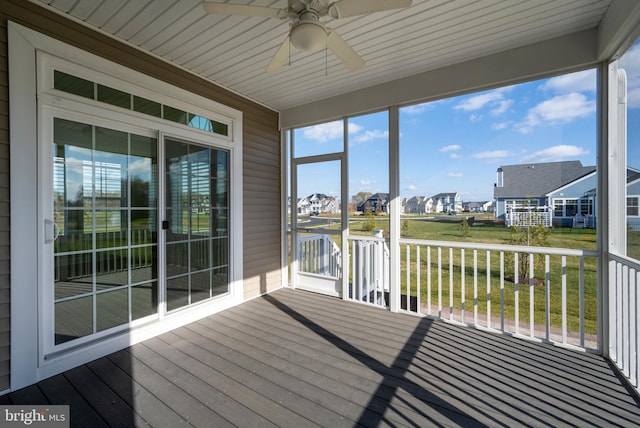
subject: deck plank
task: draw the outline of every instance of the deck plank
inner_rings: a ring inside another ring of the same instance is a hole
[[[163,425],[175,427],[187,425],[187,421],[179,415],[163,402],[138,383],[138,382],[113,363],[112,359],[102,358],[89,363],[87,366],[129,406],[147,422],[152,426],[158,426]]]
[[[92,406],[98,413],[109,425],[126,427],[131,426],[148,426],[147,422],[136,414],[132,407],[125,402],[112,390],[105,384],[85,365],[83,365],[68,371],[64,374],[67,379]]]
[[[110,360],[129,375],[135,377],[138,382],[160,400],[170,404],[174,411],[191,424],[199,426],[209,423],[215,425],[224,426],[229,423],[214,411],[207,407],[195,397],[187,393],[181,388],[177,380],[189,374],[169,364],[160,355],[150,353],[142,362],[134,353],[123,351],[108,356]],[[144,348],[144,346],[137,346],[137,348]]]
[[[603,357],[406,314],[393,314],[385,310],[301,291],[284,289],[182,327],[6,396],[11,403],[35,403],[40,399],[52,404],[71,404],[72,420],[86,426],[178,425],[211,426],[287,426],[306,427],[329,426],[459,426],[470,427],[503,426],[636,426],[640,418],[640,406]]]
[[[109,426],[106,421],[102,418],[77,390],[72,386],[63,374],[60,374],[41,381],[38,385],[47,398],[50,404],[65,404],[70,406],[71,413],[70,418],[71,426],[80,426],[101,428]]]
[[[173,382],[192,396],[204,398],[209,406],[216,409],[228,423],[240,424],[244,421],[253,423],[257,426],[273,426],[279,424],[268,421],[286,422],[280,405],[267,398],[258,396],[223,373],[193,357],[185,343],[170,334],[145,342],[145,347],[138,346],[133,349],[135,355],[147,362],[149,354],[154,353],[162,356],[165,360],[164,365],[151,366],[158,371],[174,373]],[[175,344],[179,344],[179,350],[175,349]]]

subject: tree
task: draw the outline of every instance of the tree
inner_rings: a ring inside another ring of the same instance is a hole
[[[471,230],[469,222],[466,217],[463,217],[460,223],[459,228],[460,232],[463,237],[468,237],[472,234],[470,232]]]
[[[409,221],[408,220],[404,220],[401,225],[401,236],[405,236],[404,237],[408,236],[410,227]]]
[[[534,226],[521,227],[517,226],[511,227],[511,235],[510,244],[514,245],[543,247],[548,245],[548,241],[549,229],[539,223]],[[528,253],[520,253],[518,256],[518,283],[527,283],[529,278],[530,270],[530,258]],[[534,254],[533,261],[534,273],[544,271],[544,255],[540,254]],[[514,271],[514,255],[508,252],[506,256],[507,267]],[[515,271],[513,277],[515,283]]]
[[[367,207],[364,216],[365,218],[362,226],[362,230],[370,232],[376,229],[377,225],[375,217],[373,213],[369,207]]]

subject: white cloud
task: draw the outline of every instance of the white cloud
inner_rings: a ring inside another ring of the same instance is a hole
[[[528,114],[524,121],[516,125],[516,129],[524,134],[531,132],[536,126],[568,123],[578,118],[584,118],[596,112],[596,101],[590,100],[582,93],[571,93],[564,95],[559,95],[544,101],[529,110]]]
[[[509,122],[502,122],[500,123],[495,123],[491,125],[491,129],[494,130],[500,130],[505,129],[509,126]]]
[[[513,103],[513,100],[509,99],[505,100],[503,100],[498,103],[497,107],[496,107],[489,112],[493,115],[497,116],[501,115],[507,112],[509,108]]]
[[[411,184],[406,187],[406,190],[411,191],[413,191],[417,189],[417,187],[416,186]]]
[[[589,151],[580,147],[572,145],[559,145],[551,147],[533,153],[521,158],[523,162],[533,161],[540,162],[547,162],[560,161],[570,159],[574,159],[577,157],[589,154]]]
[[[369,186],[373,185],[377,183],[377,181],[373,180],[360,180],[359,183],[362,186]]]
[[[462,146],[458,144],[455,144],[451,145],[445,146],[439,149],[439,152],[444,152],[457,151],[462,149]]]
[[[320,142],[325,142],[337,139],[341,139],[343,136],[343,121],[335,121],[331,122],[312,126],[304,129],[303,134],[305,138]],[[354,134],[362,130],[362,126],[353,123],[349,123],[349,133]]]
[[[417,115],[422,113],[430,108],[430,107],[429,103],[423,103],[425,104],[421,104],[404,107],[401,110],[402,113],[405,113],[411,115]]]
[[[368,130],[363,134],[354,136],[351,140],[356,143],[363,143],[375,140],[382,139],[388,139],[388,135],[389,135],[388,131],[376,130]],[[351,134],[351,128],[350,131]]]
[[[495,90],[468,98],[462,101],[455,106],[454,105],[454,109],[466,111],[475,111],[483,108],[488,105],[493,105],[497,102],[502,101],[504,97],[501,90]]]
[[[457,172],[459,173],[448,173],[447,176],[450,177],[456,178],[463,177],[463,173]]]
[[[472,155],[472,157],[479,159],[500,159],[508,157],[513,156],[513,152],[506,150],[495,150],[493,151],[489,151],[479,152]]]
[[[541,89],[555,92],[559,94],[565,94],[586,91],[595,93],[597,83],[596,78],[597,74],[595,68],[574,73],[563,75],[549,79],[539,88]]]
[[[449,157],[452,159],[459,159],[460,157],[461,156],[456,153],[451,153]]]

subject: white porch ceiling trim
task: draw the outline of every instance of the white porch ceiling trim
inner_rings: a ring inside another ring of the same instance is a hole
[[[392,105],[405,105],[433,100],[472,91],[487,89],[517,83],[534,78],[541,78],[562,72],[575,71],[593,66],[597,63],[597,30],[592,29],[472,60],[464,62],[393,81],[310,103],[281,111],[281,129],[303,126],[352,115],[362,114],[382,109]]]

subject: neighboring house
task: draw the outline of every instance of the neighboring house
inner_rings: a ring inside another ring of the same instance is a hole
[[[627,226],[633,230],[640,230],[640,171],[634,169],[628,168],[627,173],[627,189],[626,204]]]
[[[415,196],[407,200],[406,205],[406,210],[405,212],[409,213],[424,214],[428,213],[433,212],[434,201],[433,198],[428,197],[424,196]]]
[[[504,220],[507,225],[511,225],[510,219],[518,213],[524,213],[537,212],[540,216],[544,213],[545,225],[550,226],[553,220],[551,211],[554,201],[558,199],[556,207],[559,215],[555,217],[559,225],[569,224],[566,218],[577,213],[577,204],[574,211],[573,201],[578,199],[595,186],[586,184],[564,187],[596,172],[596,166],[583,166],[580,161],[564,161],[562,162],[536,163],[500,166],[497,171],[497,180],[494,187],[494,195],[496,203],[496,209],[495,214],[497,219]],[[564,206],[569,203],[568,209]]]
[[[358,203],[357,211],[359,212],[366,213],[367,209],[369,209],[374,213],[388,213],[389,193],[375,193],[367,199],[359,204]]]
[[[542,164],[515,165],[502,167],[503,192],[509,180],[513,188],[520,188],[522,192],[530,192],[521,194],[520,198],[512,196],[508,198],[498,196],[500,188],[496,185],[496,200],[502,217],[496,213],[498,218],[504,218],[508,225],[509,213],[522,212],[531,209],[540,212],[544,210],[549,213],[550,225],[560,227],[595,228],[597,215],[596,208],[596,199],[597,174],[595,166],[583,167],[579,161],[570,161]],[[640,214],[639,210],[640,192],[640,171],[630,167],[627,170],[627,198],[626,202],[628,221],[628,226],[635,230],[640,230]],[[533,189],[536,185],[536,179],[546,180],[547,186],[557,186],[542,195],[537,195]]]
[[[464,202],[463,205],[463,211],[477,213],[482,213],[487,212],[490,205],[491,205],[492,201],[482,201],[478,202]]]
[[[452,192],[448,193],[439,193],[431,197],[434,201],[434,212],[447,212],[462,211],[462,201],[458,193]]]
[[[339,202],[336,198],[320,193],[314,193],[306,197],[298,200],[298,214],[324,213],[336,213],[340,211]]]
[[[308,215],[311,211],[311,206],[307,198],[301,198],[297,200],[297,210],[298,214],[303,214]]]

